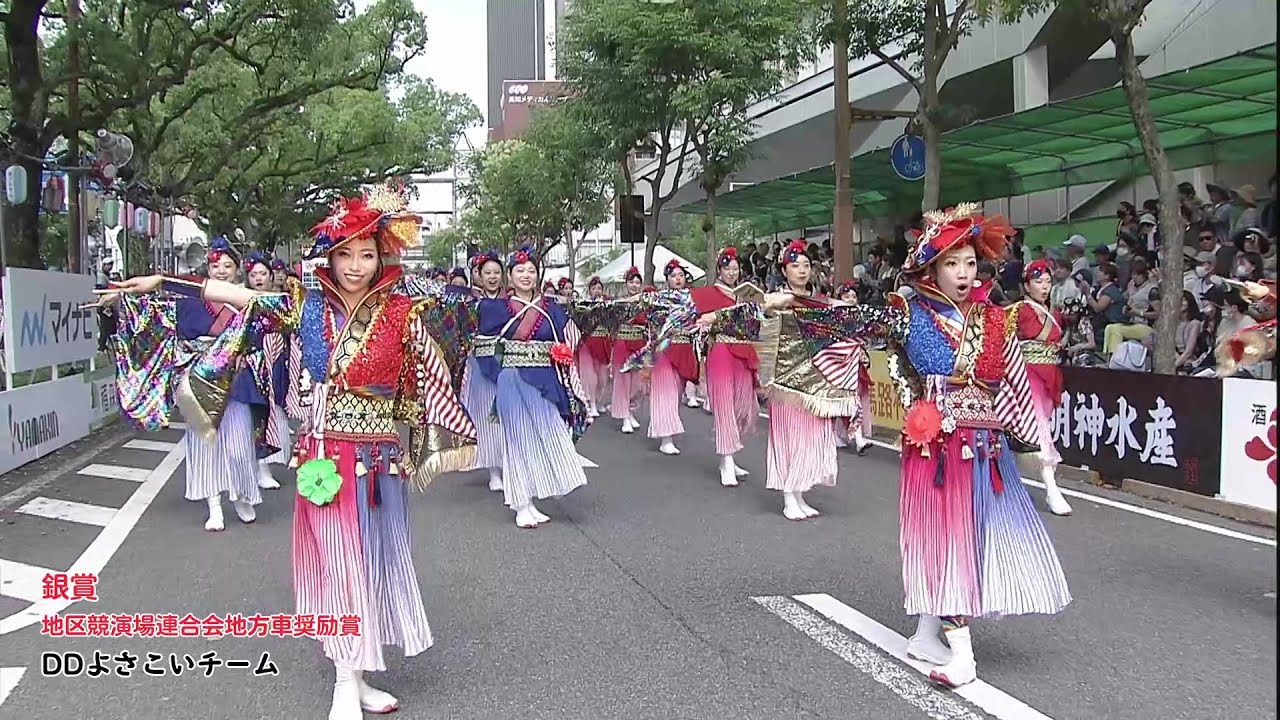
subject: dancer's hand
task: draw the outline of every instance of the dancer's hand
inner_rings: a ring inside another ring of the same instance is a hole
[[[697,318],[696,323],[697,329],[703,332],[706,332],[710,331],[714,324],[716,319],[716,315],[713,311],[702,315]]]
[[[776,311],[786,309],[791,306],[794,296],[790,293],[772,293],[765,296],[763,305],[766,310]]]
[[[110,287],[103,289],[94,289],[95,294],[103,295],[110,294],[144,294],[154,292],[160,288],[163,278],[160,274],[134,277],[112,283]]]
[[[1266,286],[1261,283],[1251,281],[1243,282],[1240,290],[1241,294],[1246,301],[1255,302],[1264,299],[1270,294],[1270,290]]]

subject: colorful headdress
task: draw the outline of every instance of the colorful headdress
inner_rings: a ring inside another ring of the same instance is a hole
[[[464,280],[468,280],[467,272],[465,268],[459,266],[453,268],[449,274],[449,279],[460,278]]]
[[[967,243],[972,245],[979,258],[994,261],[999,260],[1010,237],[1014,234],[1014,230],[1001,215],[987,218],[980,214],[980,206],[973,203],[962,203],[946,211],[933,211],[924,214],[924,231],[911,231],[916,241],[902,268],[903,273],[913,273],[923,271],[945,252]]]
[[[780,253],[778,259],[778,264],[785,267],[787,265],[798,261],[799,257],[806,256],[807,247],[806,243],[801,239],[796,239],[787,244]]]
[[[601,279],[597,276],[592,276],[588,282],[588,288],[595,286],[599,286],[603,288],[603,283]]]
[[[638,279],[642,279],[642,275],[639,269],[633,266],[629,268],[624,274],[624,282],[629,282],[633,278]]]
[[[557,283],[557,288],[561,290],[572,287],[573,283],[572,279],[566,276],[559,279]]]
[[[735,246],[728,246],[721,250],[717,257],[717,267],[722,268],[727,267],[729,263],[738,260],[738,252]]]
[[[288,270],[288,264],[283,259],[277,258],[272,258],[269,265],[270,269],[274,271]]]
[[[555,294],[555,287],[552,282],[546,281],[542,287],[543,294]]]
[[[852,280],[848,280],[841,284],[837,289],[835,294],[837,298],[843,298],[844,295],[857,289],[858,283]]]
[[[521,264],[528,263],[538,264],[538,257],[535,249],[529,245],[522,245],[513,252],[508,255],[506,265],[509,270]]]
[[[404,211],[407,205],[404,186],[387,185],[378,187],[357,198],[341,198],[335,203],[327,217],[311,229],[315,241],[304,257],[312,259],[328,254],[348,242],[367,237],[376,237],[379,253],[385,256],[397,256],[406,248],[416,246],[420,239],[421,216]]]
[[[209,264],[216,262],[224,256],[229,256],[238,263],[239,259],[239,254],[225,236],[219,235],[210,240],[206,259]]]
[[[672,258],[666,265],[664,269],[664,277],[669,278],[674,272],[679,271],[687,275],[687,272],[679,261],[679,260]]]
[[[494,262],[501,266],[502,262],[497,251],[491,249],[472,255],[469,260],[470,266],[474,272],[480,271],[487,262]]]
[[[447,278],[447,273],[445,269],[436,267],[432,267],[430,272],[433,279]]]
[[[1024,268],[1022,275],[1022,279],[1024,283],[1029,282],[1042,276],[1051,274],[1052,269],[1049,263],[1043,259],[1039,259],[1027,264]]]
[[[261,265],[270,270],[271,268],[271,260],[267,255],[259,251],[255,250],[247,254],[244,259],[241,266],[244,273],[249,273],[255,265]]]

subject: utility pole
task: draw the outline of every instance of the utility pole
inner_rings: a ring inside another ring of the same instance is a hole
[[[79,141],[80,109],[78,91],[80,68],[78,25],[80,17],[79,0],[66,0],[66,18],[69,34],[68,57],[69,80],[67,94],[67,106],[70,129],[66,136],[69,164],[76,167],[80,166],[80,145]],[[82,232],[81,173],[75,169],[67,172],[68,215],[67,272],[78,273],[83,271],[81,263],[83,237]]]
[[[844,282],[853,278],[853,226],[854,212],[850,163],[850,135],[852,127],[852,114],[849,101],[848,40],[848,0],[832,0],[832,13],[835,30],[833,46],[834,131],[834,155],[835,193],[832,247],[834,251],[836,282]]]

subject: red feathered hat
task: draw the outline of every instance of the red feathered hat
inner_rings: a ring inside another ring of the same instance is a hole
[[[721,250],[717,257],[717,266],[722,268],[727,266],[732,261],[738,260],[738,252],[735,246],[728,246]]]
[[[686,272],[679,260],[672,258],[666,265],[664,269],[664,277],[669,277],[676,271]]]
[[[380,254],[390,256],[399,255],[404,249],[418,244],[421,217],[405,211],[407,203],[404,186],[386,185],[374,189],[357,198],[340,198],[332,207],[328,216],[310,230],[316,240],[304,256],[305,259],[314,259],[332,252],[346,243],[365,237],[376,237]]]
[[[787,265],[798,261],[801,256],[806,256],[807,245],[803,239],[797,239],[788,243],[781,251],[778,258],[778,264],[784,267]]]
[[[626,271],[624,275],[624,281],[630,281],[633,277],[641,280],[642,275],[637,267],[633,266]]]
[[[1032,280],[1051,273],[1052,269],[1049,263],[1043,259],[1038,259],[1026,265],[1023,270],[1022,279],[1024,283],[1030,282]]]
[[[945,211],[932,211],[924,215],[925,226],[923,231],[912,230],[915,243],[902,268],[903,273],[916,273],[924,270],[940,256],[948,251],[965,244],[971,244],[979,258],[995,261],[1002,256],[1009,237],[1014,234],[1014,230],[1001,215],[987,218],[980,214],[980,206],[973,203],[963,203]]]

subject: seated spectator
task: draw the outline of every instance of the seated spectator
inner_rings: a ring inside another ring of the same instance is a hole
[[[1251,184],[1244,184],[1232,190],[1230,196],[1234,211],[1230,234],[1252,227],[1258,226],[1261,221],[1261,216],[1257,207],[1255,187]]]
[[[1104,328],[1103,352],[1108,355],[1114,354],[1123,342],[1131,340],[1138,341],[1146,340],[1152,333],[1158,308],[1158,295],[1155,291],[1156,285],[1153,281],[1147,279],[1147,270],[1144,262],[1140,260],[1135,263],[1134,281],[1141,280],[1141,289],[1132,289],[1127,295],[1127,301],[1124,310],[1125,322],[1109,324]],[[1156,300],[1151,300],[1154,293]]]
[[[1236,262],[1236,266],[1232,274],[1233,278],[1240,281],[1252,281],[1256,282],[1262,279],[1263,275],[1262,267],[1263,263],[1262,257],[1257,252],[1243,252],[1237,256]]]
[[[1157,215],[1150,213],[1145,213],[1139,217],[1139,225],[1137,235],[1140,244],[1145,252],[1152,254],[1157,253],[1161,239],[1158,226]]]
[[[1085,250],[1087,243],[1086,237],[1076,234],[1071,236],[1063,245],[1066,252],[1066,256],[1071,262],[1071,268],[1073,273],[1077,271],[1089,268],[1089,262],[1085,255]]]
[[[1071,263],[1061,257],[1051,260],[1053,283],[1050,290],[1050,308],[1056,310],[1062,311],[1067,301],[1072,300],[1080,300],[1083,296],[1077,283],[1071,276]]]
[[[1262,229],[1257,227],[1252,227],[1237,236],[1240,240],[1240,248],[1243,253],[1255,253],[1261,256],[1262,260],[1261,269],[1263,278],[1276,278],[1276,257],[1273,244]]]
[[[1119,284],[1123,287],[1127,287],[1130,281],[1131,269],[1133,263],[1138,260],[1145,260],[1145,255],[1142,251],[1139,243],[1135,237],[1125,233],[1117,236],[1112,261],[1117,267],[1119,272]]]
[[[1095,342],[1100,345],[1104,344],[1104,328],[1110,324],[1123,322],[1124,316],[1125,296],[1117,283],[1118,273],[1114,265],[1107,263],[1098,267],[1095,276],[1093,292],[1085,294],[1085,303],[1094,313]]]
[[[1180,314],[1175,337],[1175,348],[1178,354],[1175,364],[1179,372],[1185,373],[1189,371],[1200,353],[1202,344],[1200,340],[1203,330],[1203,316],[1196,298],[1190,291],[1184,290],[1180,307]]]
[[[1102,364],[1102,358],[1098,355],[1092,323],[1081,297],[1074,297],[1065,301],[1063,308],[1063,353],[1065,361],[1070,365],[1090,367]]]
[[[1214,269],[1216,262],[1214,254],[1208,250],[1203,250],[1194,257],[1193,269],[1189,272],[1184,274],[1184,288],[1192,293],[1203,312],[1208,303],[1205,297],[1207,292],[1215,286],[1214,275]]]

